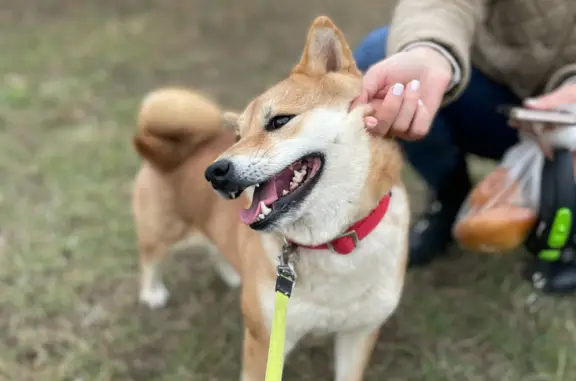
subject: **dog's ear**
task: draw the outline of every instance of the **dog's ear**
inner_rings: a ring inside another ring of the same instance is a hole
[[[237,142],[240,138],[238,120],[240,116],[241,115],[235,112],[227,111],[222,114],[223,124],[224,124],[224,128],[231,130],[233,130],[236,136],[236,140]]]
[[[331,72],[344,72],[352,74],[361,75],[355,63],[352,52],[339,28],[327,16],[321,16],[315,19],[309,31],[305,47],[300,61],[293,70],[293,73],[300,73],[312,76],[321,76]]]

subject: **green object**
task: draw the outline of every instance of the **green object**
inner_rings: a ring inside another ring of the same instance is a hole
[[[538,257],[543,260],[548,261],[556,261],[560,259],[560,255],[561,253],[559,249],[563,248],[569,238],[572,224],[572,216],[571,211],[567,208],[560,208],[556,213],[548,237],[548,245],[551,249],[543,250],[539,252]]]
[[[553,262],[551,261],[556,261],[560,259],[560,251],[558,250],[543,250],[539,252],[538,256],[541,260],[548,261]]]
[[[551,248],[555,249],[559,249],[563,247],[566,243],[569,237],[571,229],[572,218],[571,211],[567,208],[560,208],[556,213],[548,238],[548,244]]]

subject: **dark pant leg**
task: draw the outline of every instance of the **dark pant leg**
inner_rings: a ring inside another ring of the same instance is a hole
[[[433,190],[437,190],[453,170],[460,166],[464,166],[463,162],[465,153],[473,153],[483,157],[499,159],[507,149],[517,141],[517,132],[507,126],[505,117],[496,113],[496,106],[505,103],[517,103],[518,99],[505,87],[489,79],[477,70],[473,69],[470,83],[459,99],[439,111],[433,122],[430,132],[424,139],[413,142],[401,142],[407,159]],[[384,58],[388,31],[387,26],[372,32],[364,39],[354,53],[359,69],[365,72],[370,66]]]
[[[497,106],[505,104],[520,104],[521,100],[506,87],[491,80],[478,70],[472,68],[470,83],[460,97],[453,103],[444,108],[440,112],[442,116],[450,125],[455,140],[465,153],[471,153],[486,158],[500,160],[507,149],[518,142],[518,131],[508,126],[507,117],[503,114],[497,112]]]

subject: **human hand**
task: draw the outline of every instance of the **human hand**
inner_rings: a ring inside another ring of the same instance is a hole
[[[433,48],[425,47],[417,47],[405,52],[400,52],[373,65],[364,76],[362,94],[352,103],[351,108],[361,104],[370,104],[375,112],[364,119],[367,130],[382,136],[394,136],[409,140],[420,139],[428,133],[432,120],[440,105],[452,75],[452,69],[448,60]]]
[[[555,109],[564,110],[569,112],[576,113],[576,84],[567,84],[539,97],[526,99],[523,103],[528,108],[543,110],[551,110]],[[540,148],[544,153],[547,158],[553,158],[553,149],[551,144],[546,137],[545,134],[551,131],[556,130],[556,126],[552,124],[534,123],[511,120],[510,125],[519,129],[521,133],[527,136],[531,136],[536,141]]]
[[[525,99],[524,103],[527,107],[535,109],[548,110],[560,108],[571,105],[576,105],[576,84],[568,84],[563,86],[562,86],[551,92],[536,98]]]

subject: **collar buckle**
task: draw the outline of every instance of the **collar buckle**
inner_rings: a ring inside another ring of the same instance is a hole
[[[349,231],[339,235],[332,240],[330,241],[326,244],[330,251],[334,253],[338,253],[334,247],[333,242],[340,240],[338,239],[347,238],[351,238],[353,242],[353,250],[357,247],[359,242],[359,238],[355,230],[351,230]]]

